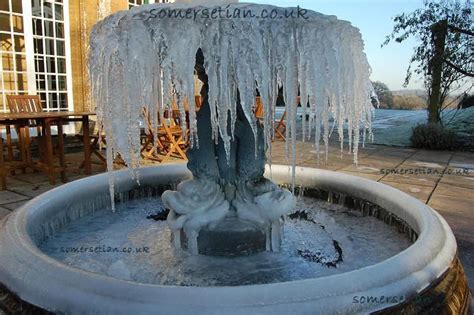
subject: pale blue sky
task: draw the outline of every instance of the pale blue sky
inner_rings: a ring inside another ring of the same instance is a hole
[[[335,15],[340,19],[347,20],[360,29],[363,38],[365,43],[365,51],[372,69],[372,74],[371,79],[375,81],[381,81],[387,84],[390,89],[395,90],[403,89],[402,84],[403,84],[409,60],[412,54],[412,49],[416,42],[413,40],[406,41],[401,44],[397,43],[390,43],[388,46],[380,47],[386,35],[390,34],[393,28],[393,22],[392,17],[403,12],[408,13],[423,6],[423,0],[250,0],[248,2],[275,5],[285,7],[293,7],[299,5],[304,8],[309,9],[330,15]],[[408,88],[424,88],[421,79],[413,78]],[[247,2],[243,0],[240,2]]]

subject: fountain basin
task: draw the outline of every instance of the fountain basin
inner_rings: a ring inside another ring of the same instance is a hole
[[[433,307],[432,303],[418,297],[425,296],[448,282],[453,284],[444,298],[433,303],[454,306],[452,300],[457,300],[456,309],[467,312],[469,293],[463,272],[456,255],[457,247],[452,231],[442,217],[425,204],[391,187],[365,179],[344,174],[309,168],[296,167],[297,185],[350,196],[377,205],[404,221],[417,235],[416,241],[404,251],[382,262],[346,273],[312,279],[266,284],[226,287],[186,287],[153,285],[121,280],[71,267],[48,256],[39,250],[37,245],[46,237],[68,222],[61,222],[62,213],[74,210],[74,205],[93,202],[98,195],[106,196],[109,191],[107,174],[93,176],[64,185],[35,198],[1,222],[0,233],[0,291],[4,291],[25,307],[39,308],[54,312],[77,313],[90,313],[100,311],[106,313],[191,313],[195,314],[230,313],[348,313],[386,311],[412,307]],[[139,170],[141,187],[162,185],[164,189],[192,176],[183,164],[144,168]],[[115,172],[116,192],[127,192],[138,188],[138,184],[130,176],[129,170]],[[274,165],[268,173],[276,183],[285,184],[291,182],[291,171],[289,167]],[[361,303],[361,297],[382,297],[386,297],[383,303]],[[76,215],[82,216],[88,213],[84,210]]]

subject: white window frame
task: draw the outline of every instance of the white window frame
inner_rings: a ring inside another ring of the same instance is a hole
[[[28,90],[28,94],[36,95],[38,92],[37,88],[35,62],[34,40],[33,33],[33,22],[32,5],[31,0],[21,0],[22,4],[23,30],[23,34],[25,45],[26,71]],[[64,37],[65,55],[64,54],[66,71],[65,75],[66,79],[67,108],[59,108],[56,110],[66,109],[70,111],[74,111],[74,104],[72,78],[71,53],[70,41],[69,6],[69,0],[62,0],[63,12]],[[15,69],[14,72],[15,87],[17,87],[16,64],[16,58],[13,59]],[[44,75],[46,81],[48,76],[45,57],[45,71]],[[1,64],[2,61],[0,58],[0,71],[4,72]],[[43,37],[49,38],[43,32],[42,38]],[[10,26],[12,29],[12,21],[10,18]],[[5,91],[4,86],[0,86],[4,92]],[[49,2],[46,0],[39,0],[42,2]],[[56,48],[56,40],[54,40],[55,50]],[[55,62],[56,68],[57,72],[57,62]],[[56,89],[57,93],[59,93],[58,87]],[[6,0],[10,2],[15,0]],[[54,58],[58,58],[56,54]],[[1,107],[0,111],[4,111]],[[57,109],[49,109],[54,111]],[[49,108],[49,103],[46,107]]]
[[[172,0],[149,0],[149,3],[147,4],[160,3],[170,3],[175,2]],[[140,6],[140,4],[137,4],[137,0],[128,0],[128,5],[129,9],[136,6]]]
[[[27,59],[26,48],[26,27],[24,23],[24,10],[20,13],[13,12],[11,9],[12,8],[13,0],[0,0],[3,1],[7,1],[9,10],[5,11],[0,11],[4,14],[7,14],[9,17],[9,29],[7,32],[11,39],[13,46],[11,50],[12,51],[0,52],[0,88],[2,92],[0,96],[2,99],[3,107],[0,108],[0,112],[8,111],[7,110],[8,107],[6,103],[6,95],[12,93],[30,93],[29,90],[31,88],[29,78],[29,71],[28,64],[26,65],[26,69],[22,69],[22,71],[18,71],[17,66],[17,56],[20,55],[24,56],[26,62]],[[22,19],[23,27],[23,32],[19,33],[14,31],[13,22],[13,17],[19,17]],[[25,50],[21,52],[16,51],[15,44],[15,36],[21,36],[25,43]],[[13,69],[3,70],[3,55],[12,56]],[[18,77],[20,73],[24,75],[27,80],[28,89],[19,90]],[[13,76],[13,84],[14,88],[6,90],[5,84],[5,79],[4,74],[8,74]]]
[[[68,110],[73,112],[74,108],[72,77],[71,54],[70,37],[69,10],[69,0],[63,0],[63,5],[64,27],[65,50],[66,66],[66,90],[68,102]]]

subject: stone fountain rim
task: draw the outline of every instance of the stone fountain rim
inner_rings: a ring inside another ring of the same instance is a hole
[[[108,174],[100,174],[69,183],[38,196],[0,222],[0,281],[23,300],[51,311],[73,311],[90,312],[99,309],[121,313],[128,313],[132,311],[155,312],[158,308],[164,313],[177,311],[198,313],[221,312],[237,313],[242,312],[281,312],[294,311],[295,307],[302,311],[338,312],[371,311],[379,310],[397,304],[358,304],[353,302],[353,296],[411,296],[423,290],[445,273],[455,258],[457,248],[454,235],[444,219],[427,205],[404,193],[388,186],[366,179],[346,174],[311,168],[296,167],[297,183],[307,187],[316,187],[347,194],[376,204],[405,220],[419,235],[418,240],[405,250],[386,260],[370,266],[344,273],[318,278],[276,283],[229,287],[185,287],[144,284],[112,278],[68,266],[42,253],[31,238],[28,229],[55,205],[81,198],[81,194],[94,195],[101,191],[108,192]],[[182,163],[138,169],[141,183],[165,184],[192,176]],[[113,172],[118,191],[126,191],[137,187],[128,170]],[[278,184],[291,182],[291,170],[289,166],[273,165],[271,169],[272,177]],[[381,275],[374,279],[373,274]]]

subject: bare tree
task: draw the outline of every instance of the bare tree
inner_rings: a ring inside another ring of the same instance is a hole
[[[450,93],[456,91],[461,95],[472,87],[474,57],[473,52],[474,44],[472,16],[472,8],[470,0],[461,1],[457,0],[442,0],[438,1],[430,0],[424,0],[424,7],[409,14],[399,14],[394,19],[395,24],[391,34],[387,36],[382,46],[386,45],[393,40],[400,43],[411,37],[415,37],[419,43],[414,49],[407,72],[404,85],[407,86],[411,79],[413,73],[423,77],[429,100],[428,108],[429,114],[428,123],[441,123],[441,112]]]

